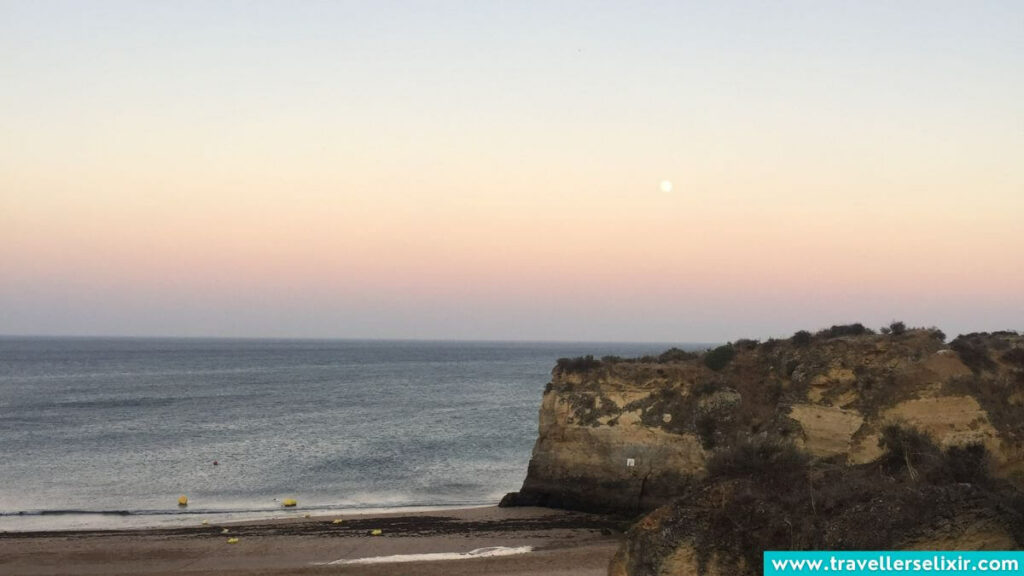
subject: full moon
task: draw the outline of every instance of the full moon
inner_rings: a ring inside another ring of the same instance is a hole
[[[667,180],[663,180],[660,184],[660,188],[662,192],[671,192],[673,189],[673,185],[671,181]]]

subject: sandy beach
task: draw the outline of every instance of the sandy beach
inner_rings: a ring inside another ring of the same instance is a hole
[[[567,576],[604,575],[620,540],[623,523],[617,519],[548,509],[483,507],[470,509],[374,515],[344,515],[150,530],[0,533],[0,573],[23,576],[114,574],[162,575],[166,574],[231,575],[365,574],[370,575],[517,575],[535,574]],[[512,548],[517,553],[501,556],[356,564],[346,562],[400,555],[449,553],[455,555],[492,547]]]

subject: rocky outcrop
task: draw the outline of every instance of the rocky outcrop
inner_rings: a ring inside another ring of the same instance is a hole
[[[705,451],[698,436],[688,425],[685,414],[692,409],[679,403],[683,397],[677,383],[693,380],[696,366],[680,365],[651,367],[628,364],[615,364],[603,367],[598,380],[594,371],[580,372],[557,371],[543,398],[540,414],[540,434],[531,459],[526,482],[519,493],[506,498],[506,502],[604,512],[639,511],[663,503],[664,497],[675,492],[667,484],[700,472],[704,465]],[[705,410],[717,409],[706,405]]]
[[[539,433],[523,489],[504,498],[503,505],[535,505],[631,514],[653,510],[684,494],[706,476],[708,459],[715,453],[754,440],[787,441],[819,461],[854,466],[875,462],[883,455],[879,442],[885,427],[894,423],[922,431],[940,447],[980,444],[988,448],[993,475],[1021,482],[1024,468],[1024,337],[1012,332],[963,335],[947,345],[941,332],[926,328],[877,335],[856,325],[830,328],[815,335],[800,333],[788,340],[741,341],[702,355],[673,350],[660,356],[626,360],[617,358],[561,360],[554,370],[541,405]]]
[[[880,478],[876,471],[862,469],[836,477],[814,471],[811,480],[796,479],[791,492],[759,490],[750,480],[732,479],[708,483],[704,488],[652,512],[633,526],[609,567],[609,576],[741,576],[761,574],[762,550],[998,550],[1019,549],[1024,544],[1023,505],[1019,496],[1006,488],[986,484],[913,482],[900,477]]]

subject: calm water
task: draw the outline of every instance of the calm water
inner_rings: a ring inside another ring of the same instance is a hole
[[[0,338],[0,530],[157,525],[283,514],[276,499],[297,498],[300,513],[323,510],[491,504],[521,485],[536,435],[538,407],[556,358],[584,354],[640,355],[664,350],[668,344],[568,344],[154,339],[84,339]],[[175,505],[180,494],[187,494],[191,504],[183,511]]]

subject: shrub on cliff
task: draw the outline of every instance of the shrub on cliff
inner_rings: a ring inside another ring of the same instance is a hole
[[[664,363],[673,362],[684,362],[696,358],[696,354],[679,349],[679,348],[674,347],[658,355],[658,362]]]
[[[946,449],[944,454],[945,474],[950,481],[964,483],[983,483],[990,480],[989,472],[990,460],[988,452],[983,443],[972,443],[964,446],[952,446]]]
[[[1013,348],[1005,352],[1001,357],[1001,361],[1005,363],[1020,369],[1024,369],[1024,348]]]
[[[834,325],[829,328],[819,331],[815,336],[827,339],[835,338],[845,336],[858,336],[868,334],[873,334],[873,331],[867,328],[861,323],[856,323],[845,325]]]
[[[813,336],[809,331],[801,330],[793,334],[791,338],[792,343],[796,346],[801,347],[807,346],[811,343]]]
[[[932,484],[965,483],[983,483],[989,481],[989,457],[986,447],[980,443],[972,443],[961,446],[951,446],[944,450],[940,449],[929,436],[918,430],[894,424],[883,429],[879,445],[884,451],[879,463],[886,472],[895,476],[904,476],[913,481],[923,480]]]
[[[734,341],[733,345],[736,349],[745,350],[754,350],[759,346],[759,341],[755,339],[749,339],[745,338]]]
[[[727,344],[708,351],[704,357],[704,362],[707,367],[714,371],[718,371],[725,367],[733,358],[735,354],[735,349],[731,344]]]
[[[592,354],[573,358],[559,358],[556,362],[556,371],[564,374],[579,373],[584,373],[601,365],[601,361],[594,358]]]
[[[707,463],[708,480],[716,480],[745,478],[755,480],[769,487],[786,488],[796,479],[806,475],[810,457],[789,442],[764,439],[750,439],[736,444],[728,448],[717,451],[710,457]]]
[[[987,346],[982,339],[982,335],[973,334],[959,336],[950,343],[950,348],[954,350],[958,355],[963,363],[976,373],[993,370],[997,367],[988,354]]]
[[[878,444],[883,450],[883,454],[879,461],[884,470],[890,474],[906,473],[911,479],[917,479],[921,474],[920,470],[926,468],[930,470],[938,466],[941,459],[941,451],[927,435],[913,428],[893,424],[886,426],[883,430]]]

